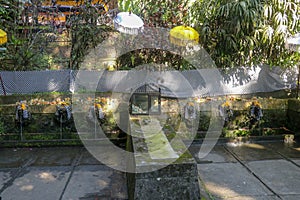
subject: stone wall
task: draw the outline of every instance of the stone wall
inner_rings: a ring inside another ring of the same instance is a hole
[[[288,100],[288,109],[287,113],[288,127],[289,129],[298,133],[300,132],[300,101],[295,99],[292,99]]]
[[[277,131],[270,131],[270,129],[278,129],[284,127],[288,127],[289,123],[287,116],[288,108],[288,99],[259,98],[257,100],[261,106],[263,114],[263,118],[259,121],[260,133],[254,133],[260,135],[277,134]],[[226,122],[223,129],[230,130],[249,129],[250,123],[249,116],[250,106],[253,100],[249,99],[237,99],[239,100],[228,101],[232,110],[233,115],[230,121]],[[207,101],[200,104],[200,110],[199,114],[200,118],[199,130],[200,132],[198,136],[201,138],[205,136],[205,133],[208,129],[210,125],[210,121],[213,113],[214,116],[218,116],[218,105],[222,104],[222,100],[217,102],[212,100],[213,101]]]
[[[291,130],[296,131],[300,129],[299,117],[300,111],[300,103],[295,99],[283,99],[259,98],[256,100],[261,104],[263,112],[263,117],[260,124],[262,128],[275,128],[286,127]],[[55,94],[41,95],[35,94],[33,95],[11,96],[4,96],[0,98],[0,115],[4,123],[13,127],[9,129],[9,132],[13,131],[14,124],[15,102],[21,100],[25,100],[29,101],[32,99],[41,97],[47,101],[52,101],[59,97],[59,98],[63,99],[71,96],[67,95]],[[231,107],[233,111],[233,118],[227,125],[226,129],[233,130],[243,128],[247,128],[249,119],[248,117],[249,111],[249,107],[252,101],[251,99],[240,99],[238,100],[230,101]],[[40,125],[35,127],[33,131],[42,130],[50,125],[53,126],[52,120],[55,112],[55,105],[29,105],[29,109],[33,115],[34,119],[36,119],[34,123],[40,122]],[[206,100],[206,101],[199,103],[200,112],[199,113],[200,118],[199,131],[206,132],[210,124],[212,112],[218,112],[216,105],[220,105],[223,101]],[[175,125],[180,119],[179,111],[176,104],[171,100],[170,106],[166,106],[169,110],[177,110],[169,113],[170,117],[173,119]],[[164,114],[168,112],[163,109]],[[176,107],[172,107],[173,103]]]

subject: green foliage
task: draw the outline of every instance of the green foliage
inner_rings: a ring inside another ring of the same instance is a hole
[[[200,42],[211,56],[219,68],[232,68],[262,63],[271,65],[288,66],[294,66],[299,62],[300,58],[299,54],[287,51],[285,46],[286,38],[300,31],[299,15],[300,9],[299,0],[213,0],[209,1],[203,0],[190,1],[186,0],[149,0],[145,1],[139,0],[118,0],[120,11],[130,11],[142,17],[146,26],[156,26],[170,28],[183,24],[195,27],[200,34]],[[67,22],[65,39],[70,41],[70,53],[67,57],[60,60],[49,53],[49,42],[61,32],[53,25],[42,25],[38,23],[38,5],[41,0],[31,1],[32,5],[26,8],[21,1],[9,0],[0,0],[0,27],[8,33],[8,43],[4,45],[8,50],[0,53],[0,70],[36,70],[49,68],[60,62],[72,69],[78,69],[81,62],[90,49],[94,47],[106,38],[109,32],[114,31],[103,12],[98,12],[97,8],[86,2],[84,9],[80,10],[81,14],[68,18]],[[176,69],[191,69],[188,64],[178,57],[163,55],[158,51],[145,51],[141,52],[129,53],[120,63],[124,69],[130,69],[140,63],[169,60]],[[53,34],[47,36],[47,32]]]
[[[106,19],[105,19],[102,12],[98,12],[97,8],[86,2],[85,7],[80,10],[80,14],[73,17],[68,18],[67,23],[70,27],[69,31],[71,32],[71,53],[70,57],[69,68],[74,69],[78,69],[80,64],[83,60],[85,56],[89,51],[90,49],[95,47],[101,42],[108,36],[108,32],[112,31],[112,28],[104,24]]]
[[[20,9],[18,9],[18,2],[13,0],[0,0],[0,17],[1,29],[5,29],[8,27],[9,27],[15,22],[19,15],[20,11]]]
[[[23,3],[18,1],[12,0],[2,0],[0,4],[0,27],[6,31],[8,35],[8,41],[5,45],[7,49],[6,51],[0,53],[0,58],[1,62],[0,67],[1,70],[33,70],[44,69],[49,66],[49,59],[46,53],[43,49],[46,43],[47,39],[43,34],[47,30],[42,28],[37,24],[36,20],[32,20],[30,23],[29,16],[25,17],[25,9]],[[37,19],[37,12],[35,12],[36,6],[30,14],[32,19]]]
[[[73,21],[73,25],[71,29],[71,41],[72,39],[71,52],[69,66],[69,68],[74,69],[78,69],[80,64],[83,60],[85,56],[89,51],[90,49],[95,47],[101,42],[102,42],[107,34],[108,30],[112,29],[106,26],[96,26],[89,24],[83,25],[81,24],[81,20],[79,18],[79,21]]]
[[[73,17],[69,17],[66,22],[66,27],[59,27],[54,23],[49,20],[45,24],[41,24],[38,20],[38,8],[41,2],[40,0],[30,1],[31,4],[25,6],[21,1],[9,0],[1,0],[0,9],[0,27],[8,33],[8,41],[5,45],[7,49],[6,51],[0,53],[0,58],[1,62],[0,67],[1,70],[33,70],[48,69],[58,62],[65,62],[61,64],[66,66],[66,59],[64,58],[60,60],[52,56],[50,50],[56,49],[60,44],[56,40],[59,38],[66,41],[71,40],[71,52],[67,59],[68,67],[74,69],[78,69],[80,63],[90,48],[94,47],[104,39],[104,32],[112,29],[102,24],[107,23],[102,11],[100,12],[86,0],[85,6],[80,9],[80,15],[76,15]],[[53,15],[60,15],[59,11],[54,11]],[[63,38],[62,34],[66,34]]]
[[[105,133],[110,133],[114,131],[118,131],[118,126],[113,113],[111,112],[109,112],[105,114],[105,120],[101,125],[102,128]]]
[[[258,47],[257,52],[260,56],[260,60],[265,63],[272,65],[291,66],[293,62],[295,55],[299,61],[299,56],[286,50],[285,44],[288,37],[300,31],[300,25],[299,21],[300,13],[300,6],[299,1],[295,0],[266,0],[263,4],[263,15],[260,26],[255,33],[255,37],[258,41]]]
[[[200,0],[194,3],[191,9],[191,14],[188,19],[188,22],[194,24],[199,31],[201,36],[201,42],[215,61],[218,67],[234,67],[261,63],[265,63],[273,65],[284,64],[289,65],[291,53],[287,52],[285,48],[286,37],[294,34],[299,31],[299,4],[295,4],[297,0],[288,0],[284,1],[278,0],[231,0],[227,1],[219,0],[208,1]]]
[[[150,26],[168,27],[171,28],[176,25],[183,25],[184,21],[188,14],[188,6],[189,0],[175,0],[177,1],[169,0],[149,0],[145,1],[141,0],[119,0],[119,9],[122,11],[131,11],[136,14],[140,15],[143,18],[145,25]]]
[[[133,1],[131,0],[120,0],[122,1],[118,1],[118,7],[120,11],[128,12],[129,11],[134,11],[132,12],[136,11],[133,9],[135,8],[133,4]]]
[[[260,0],[256,0],[250,1],[251,0],[227,1],[216,0],[208,2],[197,1],[192,7],[192,15],[189,20],[197,26],[201,36],[201,42],[216,62],[217,66],[222,67],[230,67],[239,66],[245,64],[251,64],[254,50],[257,42],[254,37],[255,31],[259,24],[260,17],[262,12],[262,6]]]
[[[211,114],[207,112],[200,112],[199,119],[200,123],[199,124],[198,130],[201,131],[207,131],[209,129],[211,117]]]
[[[296,64],[299,56],[292,52],[287,51],[285,45],[287,37],[300,31],[299,24],[299,3],[296,4],[297,0],[288,0],[284,1],[278,0],[228,0],[230,1],[216,0],[209,1],[201,0],[197,0],[192,3],[186,0],[172,1],[158,1],[150,0],[146,1],[136,0],[119,0],[119,6],[122,11],[131,11],[140,15],[143,19],[146,26],[156,26],[172,28],[175,26],[184,24],[193,26],[200,32],[200,42],[209,53],[219,68],[232,68],[242,66],[249,66],[263,63],[272,65],[289,66]],[[127,68],[130,65],[128,60]]]

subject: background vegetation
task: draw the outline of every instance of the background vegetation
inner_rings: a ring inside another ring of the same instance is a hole
[[[24,1],[18,0],[0,0],[0,27],[8,33],[8,43],[4,45],[8,50],[0,52],[0,57],[1,61],[0,66],[0,70],[29,70],[52,69],[60,69],[65,68],[76,69],[90,47],[94,47],[104,39],[107,32],[112,29],[107,22],[107,13],[103,13],[101,9],[91,5],[89,1],[85,1],[84,6],[77,9],[82,14],[71,17],[67,17],[65,24],[58,23],[51,19],[42,21],[39,19],[38,10],[41,10],[42,0],[28,0]],[[64,14],[54,10],[49,12],[50,15],[58,16]],[[25,2],[30,3],[25,5]]]
[[[229,69],[256,64],[266,64],[273,66],[290,67],[298,63],[300,59],[298,53],[287,51],[285,45],[286,39],[300,31],[299,15],[300,9],[299,0],[167,0],[119,0],[119,11],[131,11],[141,16],[147,26],[172,28],[178,25],[188,25],[194,27],[200,34],[200,43],[211,56],[219,68]],[[54,24],[42,25],[38,23],[38,9],[41,5],[40,0],[27,0],[32,3],[26,7],[22,1],[10,0],[0,0],[0,27],[8,33],[8,43],[3,46],[8,49],[0,54],[0,70],[24,70],[57,69],[67,68],[76,69],[89,49],[95,46],[105,39],[109,33],[114,31],[112,24],[112,15],[106,12],[99,12],[86,0],[85,8],[80,10],[81,14],[67,20],[66,24],[60,27]],[[162,60],[169,59],[174,60],[177,69],[191,68],[179,58],[165,53],[144,50],[136,52],[132,52],[118,60],[119,64],[129,68],[135,66],[131,60],[141,60],[145,62],[149,60]]]

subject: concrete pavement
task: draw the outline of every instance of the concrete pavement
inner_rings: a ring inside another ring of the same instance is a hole
[[[69,200],[78,199],[82,200],[93,199],[113,199],[117,200],[128,199],[126,178],[125,174],[107,167],[94,159],[84,147],[50,147],[48,148],[0,148],[0,195],[3,200],[49,200]],[[219,144],[205,157],[200,159],[197,153],[201,145],[194,144],[189,148],[198,164],[198,177],[200,185],[201,195],[204,199],[257,200],[272,199],[296,200],[300,199],[300,145],[296,143],[288,146],[281,141],[276,142],[245,144]]]
[[[194,155],[198,163],[199,178],[202,192],[200,193],[208,199],[236,199],[241,200],[245,199],[249,200],[264,199],[280,199],[293,200],[300,199],[300,145],[296,143],[292,145],[285,145],[282,140],[277,142],[246,144],[225,144],[216,146],[209,155],[201,159],[197,158],[197,153],[199,146],[195,145],[190,148]]]
[[[127,199],[127,187],[125,174],[114,170],[103,165],[92,157],[83,147],[53,147],[51,148],[28,148],[16,149],[12,148],[0,149],[0,195],[3,200],[54,200],[58,199],[65,200],[73,200],[78,199],[82,200],[97,199]]]

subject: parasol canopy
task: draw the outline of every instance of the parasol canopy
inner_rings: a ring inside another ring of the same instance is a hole
[[[287,48],[292,51],[299,52],[300,52],[300,33],[297,34],[287,39],[286,45],[286,49]]]
[[[194,45],[198,44],[199,40],[199,35],[197,31],[191,27],[187,26],[178,26],[171,29],[170,34],[170,39],[171,43],[181,46],[185,46],[188,44],[194,44]]]
[[[142,19],[136,15],[130,12],[122,12],[118,13],[114,20],[114,25],[117,30],[124,33],[136,35],[137,34],[143,29],[143,26],[144,24]]]
[[[0,45],[5,44],[7,41],[7,33],[1,29],[0,30]]]

